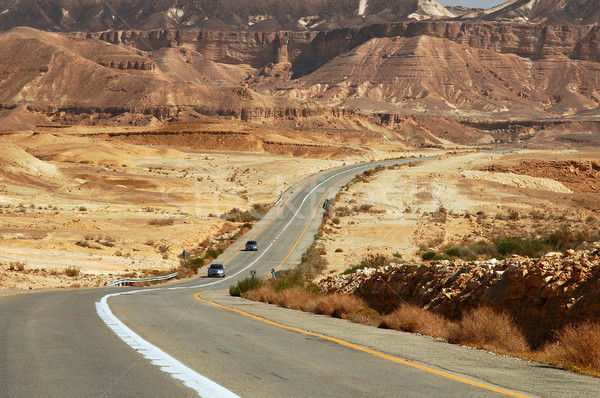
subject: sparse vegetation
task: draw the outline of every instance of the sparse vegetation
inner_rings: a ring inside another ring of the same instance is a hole
[[[205,264],[205,262],[203,258],[194,258],[190,260],[189,261],[189,265],[190,269],[194,272],[195,275],[197,273],[199,268],[203,267]]]
[[[241,296],[241,294],[245,293],[250,290],[256,289],[264,285],[264,281],[255,277],[248,277],[237,282],[237,285],[231,285],[229,289],[230,295],[235,296]]]
[[[175,220],[172,218],[158,218],[160,219],[155,219],[148,221],[149,225],[160,226],[168,226],[173,225]]]
[[[427,261],[435,259],[436,253],[432,251],[429,251],[424,253],[421,256],[423,260]]]
[[[529,350],[529,346],[523,334],[508,314],[503,312],[499,313],[487,307],[479,307],[466,313],[459,322],[451,325],[448,337],[449,342],[459,344],[505,353],[514,353],[525,352]]]
[[[514,254],[534,258],[540,257],[551,251],[563,251],[569,249],[577,249],[584,248],[586,243],[600,241],[600,235],[598,231],[587,230],[575,231],[563,226],[543,236],[526,237],[512,236],[504,236],[496,238],[491,241],[481,240],[470,243],[464,243],[460,245],[452,245],[442,248],[442,252],[425,249],[421,256],[423,260],[450,260],[454,258],[459,258],[469,261],[480,259],[499,258],[504,258]],[[434,247],[436,242],[430,242],[429,247]]]
[[[74,266],[70,266],[66,268],[65,267],[64,273],[66,276],[71,277],[76,277],[80,275],[80,269]]]
[[[8,265],[8,270],[17,271],[21,272],[24,271],[26,263],[17,261],[15,262],[10,262],[9,267]]]
[[[349,268],[345,270],[342,274],[351,274],[360,269],[369,268],[379,268],[384,266],[388,264],[388,258],[380,254],[370,254],[363,258],[359,264]]]
[[[600,376],[600,323],[596,322],[586,322],[576,325],[568,325],[559,331],[556,336],[556,342],[549,344],[540,352],[539,357],[540,360],[571,370],[582,373]]]
[[[320,296],[316,303],[314,312],[317,314],[327,315],[339,318],[347,319],[358,312],[360,310],[367,309],[368,306],[365,301],[356,296],[337,293]]]
[[[393,312],[383,317],[382,327],[413,333],[418,333],[440,338],[447,339],[449,333],[448,329],[450,322],[442,316],[415,306],[403,305]]]
[[[82,240],[84,241],[79,241],[75,242],[76,245],[81,247],[93,249],[98,250],[102,249],[100,246],[94,245],[88,242],[88,241]]]
[[[253,204],[250,210],[243,211],[238,208],[233,208],[228,212],[221,215],[221,218],[230,222],[249,223],[257,221],[263,218],[269,209],[267,205],[261,204]]]

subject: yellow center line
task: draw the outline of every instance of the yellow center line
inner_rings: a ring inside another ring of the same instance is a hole
[[[477,387],[489,390],[510,396],[522,398],[529,398],[528,396],[474,381],[458,376],[401,359],[373,350],[356,345],[343,340],[318,333],[308,331],[285,325],[248,313],[244,311],[223,305],[199,297],[207,291],[202,291],[193,296],[198,300],[220,308],[229,310],[265,323],[277,327],[330,341],[349,348],[363,352],[417,369],[432,373],[457,381]]]
[[[206,292],[200,292],[193,296],[198,300],[225,309],[230,310],[274,326],[331,341],[346,347],[373,355],[398,363],[435,374],[467,384],[496,392],[513,397],[528,398],[528,396],[506,390],[477,382],[445,372],[410,362],[385,354],[350,343],[343,340],[317,333],[307,331],[274,322],[248,313],[234,308],[229,307],[204,299],[199,296]],[[344,180],[347,176],[341,178],[325,192],[318,202],[309,221],[299,237],[287,255],[283,260],[276,268],[277,271],[285,263],[297,246],[315,217],[321,202],[337,184]],[[262,278],[263,279],[268,278],[268,275]]]

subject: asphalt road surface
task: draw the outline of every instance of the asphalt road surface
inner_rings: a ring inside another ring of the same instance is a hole
[[[562,396],[600,397],[600,381],[549,367],[448,344],[431,338],[368,327],[336,319],[283,309],[230,297],[222,291],[254,270],[259,277],[270,275],[270,271],[293,267],[311,243],[322,218],[322,203],[356,174],[380,164],[389,165],[413,160],[401,160],[350,166],[319,173],[292,187],[250,232],[227,250],[218,260],[226,264],[227,277],[222,279],[195,278],[181,283],[153,288],[115,288],[60,290],[0,296],[0,397],[163,397],[170,396],[313,397]],[[243,242],[251,239],[259,241],[259,251],[242,252]]]

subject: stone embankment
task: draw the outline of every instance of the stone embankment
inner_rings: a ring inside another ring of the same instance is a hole
[[[352,274],[329,276],[320,282],[321,291],[328,293],[340,292],[360,296],[368,302],[371,307],[383,313],[390,312],[405,303],[419,306],[443,315],[450,319],[457,319],[468,309],[483,305],[502,311],[509,311],[534,345],[551,336],[552,332],[566,324],[599,319],[600,312],[600,250],[584,251],[567,250],[563,253],[550,253],[539,259],[516,257],[500,260],[465,262],[459,260],[428,263],[412,263],[393,265],[377,269],[372,268],[360,270]]]

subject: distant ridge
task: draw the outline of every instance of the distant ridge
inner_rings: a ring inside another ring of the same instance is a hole
[[[0,29],[5,31],[18,26],[28,26],[44,30],[64,32],[83,31],[171,29],[195,28],[220,31],[278,31],[283,30],[300,31],[314,29],[323,30],[413,19],[420,20],[455,17],[450,11],[432,0],[306,0],[302,1],[286,0],[166,0],[159,1],[126,0],[0,0]]]

